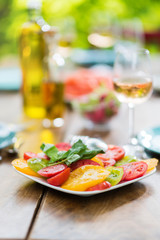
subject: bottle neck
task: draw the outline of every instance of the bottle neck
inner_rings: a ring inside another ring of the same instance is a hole
[[[28,9],[28,13],[29,21],[36,21],[41,18],[42,18],[41,14],[41,10],[39,9]]]

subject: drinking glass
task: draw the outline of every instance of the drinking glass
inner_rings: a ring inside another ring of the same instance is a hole
[[[129,143],[126,145],[124,147],[127,153],[136,155],[140,155],[141,150],[138,154],[138,149],[140,149],[140,146],[138,146],[136,138],[134,136],[134,108],[136,104],[140,104],[146,101],[151,96],[152,90],[152,83],[151,68],[149,51],[146,49],[128,48],[124,48],[120,50],[122,51],[117,52],[114,67],[114,89],[119,100],[123,103],[127,103],[129,108]]]

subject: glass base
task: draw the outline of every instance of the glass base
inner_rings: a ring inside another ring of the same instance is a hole
[[[137,144],[138,145],[129,144],[125,144],[127,145],[123,145],[124,151],[125,149],[125,154],[128,155],[132,155],[136,157],[138,159],[144,159],[148,158],[148,156],[145,152],[143,147]]]

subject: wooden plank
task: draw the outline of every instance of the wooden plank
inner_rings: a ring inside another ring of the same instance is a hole
[[[114,191],[87,198],[72,196],[54,191],[49,191],[34,228],[30,239],[34,240],[41,239],[67,240],[72,239],[76,240],[89,239],[119,239],[128,240],[153,239],[158,240],[160,237],[159,220],[160,222],[160,210],[159,206],[160,192],[156,189],[160,187],[160,179],[159,172],[153,176],[140,182],[125,187]]]
[[[34,240],[46,239],[51,240],[68,240],[101,239],[134,240],[149,239],[160,240],[160,230],[159,226],[160,218],[160,209],[159,204],[160,194],[159,190],[160,186],[160,167],[159,165],[157,173],[137,183],[106,193],[86,198],[69,195],[52,190],[49,190],[42,208],[38,215],[29,239]],[[159,105],[159,98],[154,97],[149,101],[136,108],[136,131],[151,126],[158,125],[160,121],[160,113],[156,112]],[[109,143],[118,144],[124,144],[127,140],[127,124],[128,118],[126,106],[123,106],[118,116],[112,121],[111,126],[112,130],[107,133],[98,133],[101,137]],[[96,136],[97,133],[90,131],[86,131],[83,127],[77,116],[74,116],[66,134],[66,139],[69,134],[82,134]]]
[[[12,167],[9,159],[3,157],[3,161],[0,164],[0,183],[1,181],[0,188],[0,239],[25,239],[33,216],[38,202],[40,200],[43,188],[39,185],[33,182],[28,180],[14,171]]]
[[[26,239],[28,233],[33,221],[38,208],[43,196],[44,187],[31,181],[17,173],[11,166],[11,161],[12,159],[7,156],[5,150],[2,151],[3,159],[0,163],[0,230],[0,239]],[[40,152],[40,145],[43,141],[46,142],[55,142],[60,141],[62,132],[64,132],[60,129],[46,129],[42,128],[42,120],[36,120],[33,127],[17,134],[17,141],[20,146],[20,150],[19,155],[22,158],[24,151]],[[22,119],[22,109],[21,104],[20,97],[19,93],[1,93],[0,98],[1,117],[1,121],[8,123],[16,123]]]
[[[3,159],[0,163],[0,183],[1,181],[0,190],[0,239],[24,239],[27,235],[34,216],[35,212],[43,194],[43,190],[44,188],[40,185],[33,182],[20,175],[12,168],[11,164],[11,160],[7,156],[3,156]],[[22,157],[24,152],[27,151],[40,152],[40,146],[42,142],[56,142],[61,139],[61,129],[57,130],[45,129],[41,128],[41,124],[38,120],[36,129],[32,132],[28,131],[19,133],[18,136],[18,140],[22,144],[19,155]],[[2,153],[5,153],[4,149]]]
[[[11,161],[12,159],[7,156],[3,150],[3,159],[0,163],[0,239],[25,239],[33,217],[38,203],[42,195],[43,187],[33,182],[26,179],[17,173],[13,169],[11,165]],[[20,117],[21,111],[21,104],[20,97],[19,93],[0,93],[0,107],[1,111],[0,118],[1,121],[7,123],[16,123]]]

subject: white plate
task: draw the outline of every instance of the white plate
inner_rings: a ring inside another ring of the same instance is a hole
[[[46,180],[41,178],[31,176],[24,174],[20,172],[15,169],[17,172],[26,177],[30,179],[43,185],[53,189],[56,190],[70,194],[76,195],[84,197],[86,197],[98,194],[109,191],[125,186],[138,181],[147,177],[151,175],[155,172],[156,172],[156,168],[153,170],[141,177],[133,180],[124,182],[114,186],[108,189],[103,190],[99,191],[73,191],[64,189],[60,187],[58,187],[48,184]]]

